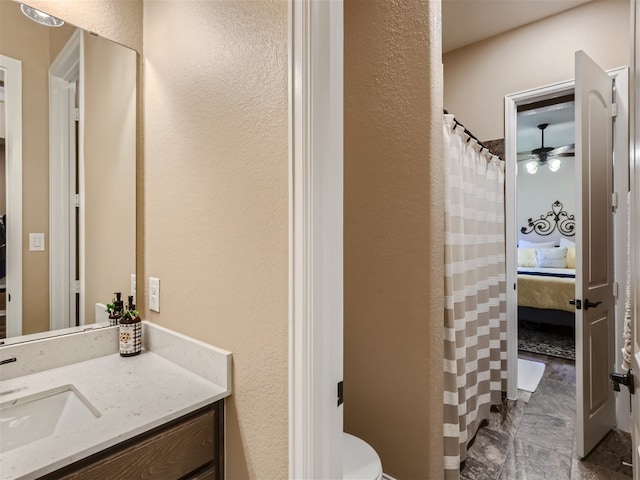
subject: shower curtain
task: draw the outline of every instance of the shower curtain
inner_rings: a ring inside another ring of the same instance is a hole
[[[474,140],[464,133],[464,128],[455,121],[453,115],[444,115],[445,209],[445,225],[444,404],[445,479],[459,479],[460,463],[466,459],[468,441],[472,439],[482,421],[488,417],[492,405],[501,403],[502,392],[506,390],[506,303],[504,201],[504,163],[497,157],[488,153]]]

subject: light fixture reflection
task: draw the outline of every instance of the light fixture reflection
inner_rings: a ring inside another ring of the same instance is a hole
[[[24,4],[21,4],[21,9],[22,13],[30,19],[40,24],[51,27],[59,27],[63,25],[64,21]]]
[[[550,171],[554,172],[558,171],[561,165],[561,160],[558,158],[554,158],[550,160],[549,160],[547,164]]]
[[[537,172],[538,168],[538,162],[534,160],[532,160],[526,164],[526,169],[529,174],[534,174]]]

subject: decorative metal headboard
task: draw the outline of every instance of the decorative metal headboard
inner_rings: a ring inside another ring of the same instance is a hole
[[[565,236],[575,236],[575,220],[574,215],[569,215],[563,208],[563,204],[559,201],[555,201],[552,205],[552,210],[543,215],[538,219],[528,218],[528,226],[520,228],[521,233],[526,234],[534,232],[541,236],[545,236],[549,235],[557,229],[559,233]]]

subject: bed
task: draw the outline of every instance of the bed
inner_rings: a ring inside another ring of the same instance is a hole
[[[568,302],[575,298],[575,244],[573,240],[575,224],[574,216],[567,214],[559,200],[552,204],[551,210],[535,219],[529,218],[527,225],[521,228],[518,249],[518,320],[527,322],[571,327],[575,327],[575,307]],[[536,234],[535,241],[525,240],[525,235]]]
[[[575,297],[575,270],[567,268],[536,268],[518,267],[518,319],[529,322],[574,327],[575,321],[575,307],[568,302]]]

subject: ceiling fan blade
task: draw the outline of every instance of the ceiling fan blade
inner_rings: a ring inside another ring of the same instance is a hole
[[[517,162],[533,160],[538,160],[539,158],[537,155],[533,154],[526,152],[528,153],[518,153],[517,158]]]
[[[550,151],[548,155],[551,156],[557,156],[560,154],[567,154],[565,153],[575,154],[575,144],[568,144],[568,145],[557,147]]]

